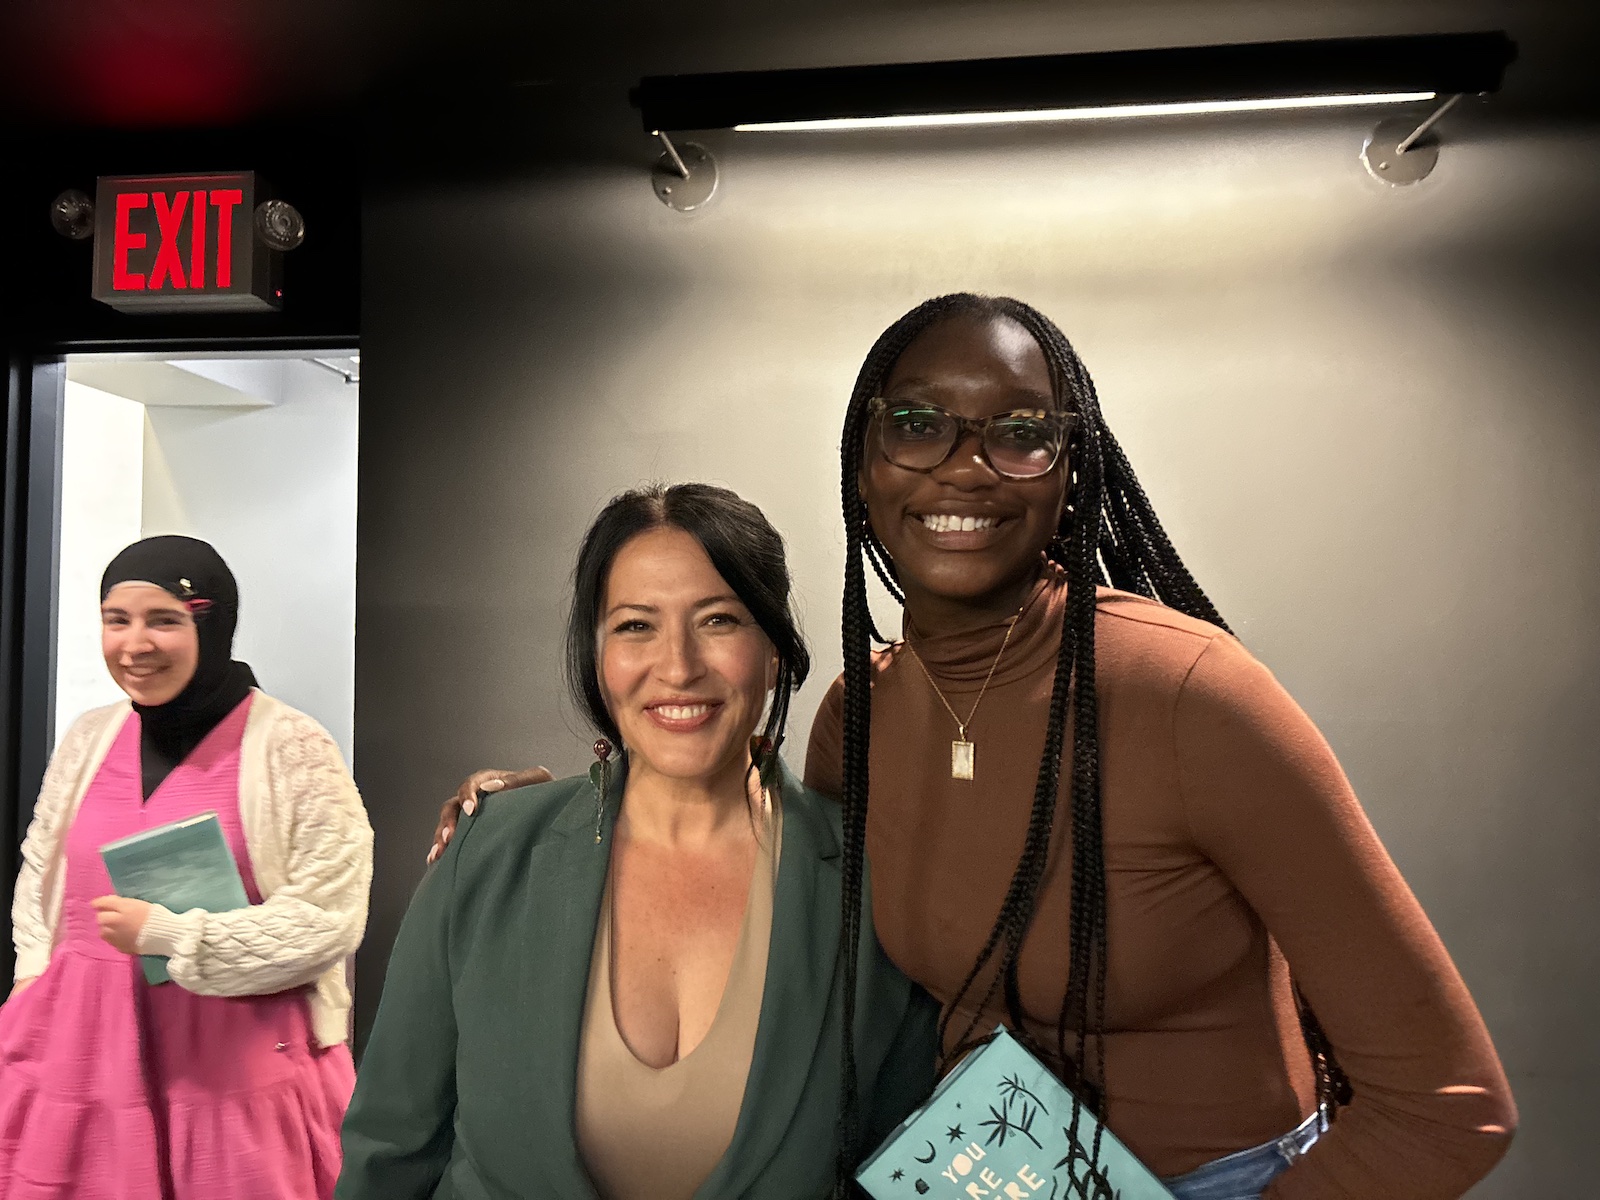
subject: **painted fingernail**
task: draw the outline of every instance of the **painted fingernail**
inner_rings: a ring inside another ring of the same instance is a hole
[[[430,865],[434,863],[438,855],[438,848],[435,847],[430,849],[426,857],[426,863]]]
[[[453,833],[453,828],[446,828],[443,834],[442,840],[442,844],[448,845]]]
[[[477,809],[477,801],[474,799],[469,799],[463,804],[462,809],[463,813],[468,816],[474,815]]]
[[[504,789],[507,782],[503,779],[492,779],[481,786],[480,791],[485,792],[497,792]]]

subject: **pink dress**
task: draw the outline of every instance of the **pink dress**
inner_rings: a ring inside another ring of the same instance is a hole
[[[339,1130],[355,1079],[348,1047],[316,1047],[303,988],[267,996],[224,998],[196,996],[174,983],[148,987],[136,961],[100,939],[90,900],[114,892],[97,847],[120,837],[209,810],[217,811],[252,904],[261,902],[243,838],[238,802],[241,739],[250,704],[248,697],[143,802],[140,778],[140,720],[129,717],[85,795],[68,835],[62,923],[48,969],[32,986],[0,1008],[0,1200],[308,1200],[331,1197],[340,1162]],[[146,1002],[149,1042],[141,1058],[137,1001],[141,991]],[[173,1189],[164,1195],[159,1164],[164,1145]]]

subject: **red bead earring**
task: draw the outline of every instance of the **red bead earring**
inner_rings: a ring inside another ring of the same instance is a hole
[[[601,844],[606,802],[610,781],[610,766],[609,762],[612,752],[612,747],[609,741],[602,737],[595,741],[593,749],[598,761],[590,766],[589,776],[591,783],[595,790],[595,841],[596,845]]]

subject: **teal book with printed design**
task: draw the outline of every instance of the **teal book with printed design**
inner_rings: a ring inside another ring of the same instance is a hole
[[[950,1072],[924,1106],[912,1114],[857,1171],[856,1179],[875,1200],[1088,1200],[1173,1200],[1170,1192],[1061,1082],[1003,1028]]]
[[[117,895],[161,905],[176,914],[199,908],[213,913],[245,908],[250,904],[237,866],[216,812],[212,811],[147,830],[99,847]],[[170,981],[164,956],[145,955],[141,957],[145,979],[153,985]]]

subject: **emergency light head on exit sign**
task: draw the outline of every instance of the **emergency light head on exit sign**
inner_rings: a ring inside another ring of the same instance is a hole
[[[99,178],[95,206],[93,298],[120,310],[146,312],[276,310],[281,306],[281,256],[253,238],[253,214],[259,198],[256,176],[250,172],[220,175],[176,175]]]

